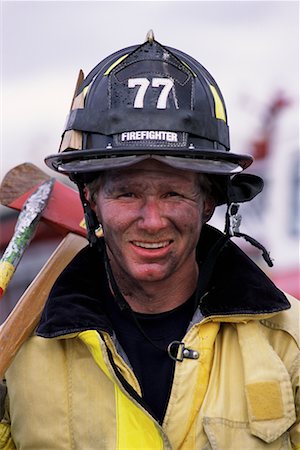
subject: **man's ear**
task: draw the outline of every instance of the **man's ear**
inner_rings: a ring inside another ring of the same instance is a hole
[[[101,222],[101,218],[99,210],[96,203],[95,203],[91,194],[88,188],[85,186],[84,190],[85,196],[88,201],[90,204],[91,209],[96,213],[97,218],[100,224]]]
[[[203,223],[207,223],[211,218],[215,210],[216,204],[216,202],[214,198],[210,196],[207,196],[204,202],[204,204],[202,216],[202,221]]]
[[[92,198],[92,197],[88,188],[87,187],[86,185],[84,188],[84,193],[86,198],[90,204],[91,207],[94,211],[96,206],[96,205]]]

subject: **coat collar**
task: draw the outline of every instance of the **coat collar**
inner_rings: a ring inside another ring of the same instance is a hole
[[[201,303],[201,311],[204,316],[260,315],[275,313],[290,308],[290,304],[284,295],[258,266],[236,245],[232,241],[228,241],[217,257],[208,290]],[[211,227],[205,226],[201,235],[198,246],[198,263],[206,260],[210,250],[217,240],[224,236],[221,232]]]
[[[52,288],[37,329],[37,334],[44,337],[52,337],[92,329],[112,333],[112,326],[103,312],[101,299],[112,296],[108,284],[103,260],[95,248],[86,247],[82,250],[77,255],[61,274]],[[257,316],[276,313],[289,308],[290,304],[284,295],[255,263],[249,258],[233,242],[228,242],[222,250],[216,261],[206,296],[201,299],[200,308],[204,317],[219,316]],[[207,225],[203,227],[197,249],[197,258],[201,272],[201,267],[206,259],[210,249],[223,234],[217,230]]]

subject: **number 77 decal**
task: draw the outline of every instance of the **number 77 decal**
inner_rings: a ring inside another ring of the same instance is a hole
[[[171,90],[174,85],[174,81],[169,78],[153,78],[151,85],[154,89],[158,87],[163,86],[158,98],[156,106],[157,109],[166,109],[167,101],[168,96]],[[151,82],[146,78],[129,78],[128,81],[128,87],[133,88],[139,85],[134,102],[134,108],[144,108],[144,98],[147,90]]]

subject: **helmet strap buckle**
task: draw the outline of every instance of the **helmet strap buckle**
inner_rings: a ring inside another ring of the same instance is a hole
[[[226,214],[226,223],[225,232],[231,237],[235,236],[236,234],[240,232],[239,228],[241,224],[242,216],[238,213],[240,206],[238,203],[233,202],[228,205],[228,206]]]

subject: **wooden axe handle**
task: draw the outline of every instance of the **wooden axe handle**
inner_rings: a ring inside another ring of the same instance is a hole
[[[87,240],[80,236],[70,233],[63,240],[48,260],[30,285],[24,293],[11,313],[6,320],[0,327],[0,378],[2,377],[19,349],[26,339],[30,336],[37,324],[52,286],[62,271],[67,265],[82,248],[87,245]]]

